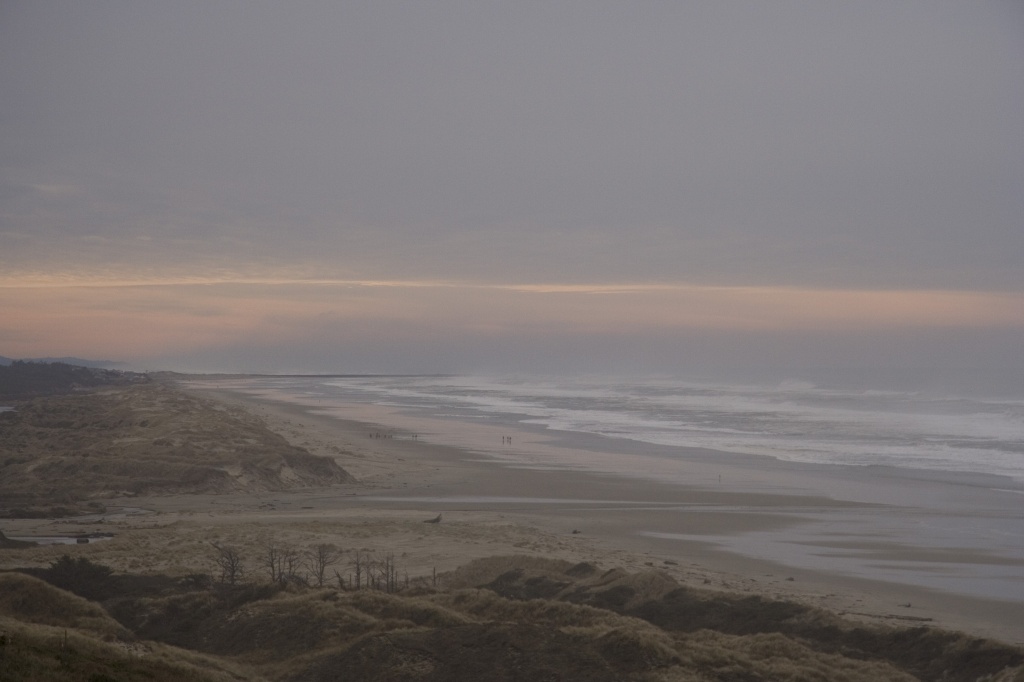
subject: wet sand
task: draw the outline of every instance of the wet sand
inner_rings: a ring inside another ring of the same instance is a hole
[[[629,442],[540,432],[512,425],[499,426],[430,418],[371,404],[306,405],[294,396],[217,393],[220,400],[240,401],[298,444],[325,455],[332,444],[354,454],[337,461],[365,484],[349,496],[321,503],[347,513],[411,514],[425,519],[441,513],[445,524],[514,524],[521,536],[509,547],[636,569],[654,565],[692,584],[792,598],[865,619],[940,626],[1019,643],[1024,641],[1024,544],[1020,544],[1024,498],[1015,492],[992,490],[985,481],[926,480],[900,472],[856,470],[784,463],[766,458],[694,450],[683,460],[659,457],[658,448]],[[624,450],[634,471],[622,470]]]

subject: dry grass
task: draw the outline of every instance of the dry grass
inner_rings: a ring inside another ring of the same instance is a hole
[[[292,444],[247,413],[204,400],[165,385],[150,383],[126,387],[108,388],[98,392],[39,398],[19,404],[16,412],[6,414],[0,422],[0,494],[10,515],[61,513],[60,505],[74,509],[84,501],[145,493],[187,493],[272,490],[350,482],[354,480],[331,459],[317,457]]]
[[[473,561],[458,568],[444,576],[444,585],[449,588],[475,587],[493,582],[500,576],[511,571],[528,571],[535,576],[556,576],[561,580],[573,566],[569,561],[521,555],[515,556],[495,556]]]
[[[53,586],[39,579],[18,573],[0,573],[0,615],[23,622],[86,631],[103,638],[128,638],[132,635],[97,604]]]
[[[690,674],[695,671],[703,672],[705,680],[763,679],[790,682],[860,682],[869,680],[909,682],[920,679],[886,661],[867,661],[819,652],[797,641],[779,634],[763,634],[743,636],[732,636],[710,631],[700,631],[679,637],[676,649],[681,659],[676,667]]]
[[[0,574],[0,603],[5,623],[31,646],[19,655],[30,672],[20,679],[48,679],[56,634],[67,628],[73,635],[74,660],[69,669],[79,671],[102,665],[128,666],[123,650],[141,652],[159,680],[177,665],[202,670],[193,679],[225,679],[257,670],[269,680],[511,680],[556,678],[566,680],[704,681],[763,680],[860,682],[870,680],[1014,680],[1024,675],[1024,654],[1018,649],[942,631],[865,628],[803,606],[686,590],[658,572],[632,574],[588,565],[526,557],[496,557],[474,562],[441,577],[438,591],[422,588],[398,593],[309,588],[276,584],[230,586],[147,577],[113,576],[100,606],[25,576]]]
[[[87,631],[29,623],[0,615],[0,626],[5,642],[0,651],[0,678],[7,682],[80,682],[84,680],[148,680],[152,682],[178,682],[185,680],[200,682],[236,682],[240,680],[264,680],[255,670],[240,667],[230,662],[152,642],[141,643],[102,639]]]

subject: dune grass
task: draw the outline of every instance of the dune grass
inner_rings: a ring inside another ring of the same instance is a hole
[[[210,580],[113,575],[88,562],[58,561],[35,576],[0,573],[0,616],[9,643],[3,649],[8,680],[79,679],[176,679],[359,680],[524,680],[528,679],[672,681],[837,680],[841,682],[929,680],[948,682],[1024,680],[1024,653],[1019,648],[939,630],[872,627],[846,622],[830,613],[797,604],[687,589],[659,571],[632,573],[542,558],[513,556],[478,560],[437,578],[439,587],[346,590],[291,582],[225,584]],[[78,567],[103,582],[102,588],[66,578]],[[57,580],[96,599],[88,600],[44,581]]]

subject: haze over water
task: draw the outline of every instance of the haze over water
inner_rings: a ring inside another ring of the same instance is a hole
[[[471,377],[467,376],[378,376],[370,377],[263,377],[244,380],[249,387],[288,392],[305,399],[329,402],[371,402],[434,416],[527,425],[555,432],[575,432],[669,446],[692,447],[773,457],[785,461],[852,466],[884,466],[914,469],[935,474],[981,474],[1004,477],[1006,486],[1024,489],[1024,397],[985,398],[945,393],[828,388],[791,380],[769,386],[680,381],[676,379]]]

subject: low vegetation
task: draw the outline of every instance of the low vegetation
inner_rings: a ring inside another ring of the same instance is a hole
[[[104,386],[120,386],[148,381],[146,375],[123,371],[73,365],[61,362],[33,362],[16,360],[7,365],[0,365],[0,400],[16,400],[39,396],[67,393],[78,390],[93,389]]]
[[[496,557],[474,561],[452,572],[408,575],[403,556],[373,548],[373,528],[365,528],[352,549],[329,544],[323,534],[289,536],[309,539],[309,545],[285,544],[280,535],[212,532],[191,540],[189,551],[207,558],[172,574],[120,572],[80,554],[0,574],[0,678],[3,682],[163,680],[309,682],[344,679],[393,681],[526,680],[673,682],[923,680],[949,682],[1024,682],[1024,652],[1015,647],[936,629],[869,627],[796,603],[694,590],[655,570],[640,573],[533,557]],[[205,401],[155,381],[93,387],[88,395],[75,391],[17,401],[16,411],[0,413],[0,513],[10,517],[55,516],[102,512],[108,499],[139,494],[262,491],[349,482],[353,479],[333,461],[294,446],[248,413]],[[0,536],[0,550],[10,557],[27,556],[26,543]],[[125,543],[132,560],[119,565],[132,569],[148,565]],[[186,546],[176,537],[173,551]]]
[[[108,387],[88,394],[74,393],[20,401],[15,411],[0,412],[0,517],[54,517],[102,511],[103,500],[133,495],[274,490],[352,482],[353,478],[332,459],[317,456],[291,444],[249,414],[206,401],[156,382]]]
[[[360,565],[377,580],[321,582],[317,569],[351,572],[356,556],[329,546],[301,549],[269,548],[260,556],[243,557],[254,569],[231,581],[222,576],[195,575],[182,578],[120,574],[84,559],[62,558],[46,569],[0,574],[0,627],[5,631],[0,663],[3,680],[245,679],[302,682],[343,679],[374,680],[627,680],[648,681],[867,680],[1024,681],[1024,652],[1014,647],[939,630],[870,627],[845,622],[833,615],[797,604],[701,592],[684,587],[660,572],[634,574],[582,564],[523,557],[499,557],[478,561],[443,575],[389,582],[385,574],[401,570],[387,554]],[[277,558],[294,553],[293,573],[282,573]]]

